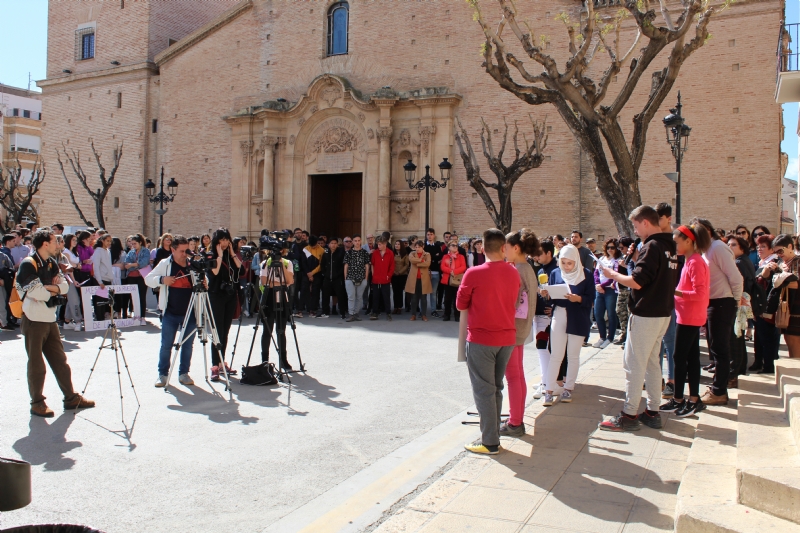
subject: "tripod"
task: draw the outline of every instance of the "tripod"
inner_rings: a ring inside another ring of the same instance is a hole
[[[205,380],[210,384],[208,373],[208,363],[207,346],[209,336],[214,345],[220,348],[220,343],[211,308],[207,290],[196,272],[190,271],[192,282],[192,293],[189,303],[188,310],[183,322],[178,339],[174,346],[175,350],[172,358],[165,388],[165,393],[168,389],[170,380],[178,360],[182,346],[190,339],[192,334],[197,330],[203,349],[203,353],[205,376]],[[222,363],[221,369],[225,379],[225,390],[229,392],[229,400],[232,401],[232,392],[229,377],[226,366]],[[190,318],[194,314],[196,321],[195,330],[187,331]]]
[[[114,351],[117,370],[119,390],[120,394],[121,419],[123,426],[127,429],[124,419],[124,409],[122,383],[120,365],[120,356],[129,379],[137,404],[137,414],[140,404],[131,375],[127,361],[122,348],[121,339],[113,315],[102,340],[95,360],[92,366],[81,396],[85,395],[87,389],[103,349],[108,347]],[[114,291],[109,288],[109,294],[108,300],[111,304],[114,299]],[[79,408],[76,408],[75,415],[77,416]],[[110,342],[106,346],[106,340]]]
[[[248,355],[247,366],[249,364],[260,323],[267,324],[267,318],[264,313],[265,306],[269,305],[269,318],[274,326],[273,331],[276,335],[271,339],[278,352],[280,364],[277,378],[283,383],[284,376],[291,385],[290,373],[306,372],[304,364],[301,357],[294,318],[291,314],[291,303],[289,299],[289,293],[283,269],[283,260],[279,255],[273,256],[271,255],[267,263],[273,263],[266,266],[267,270],[265,289],[262,299]],[[292,332],[300,366],[299,370],[292,369],[289,365],[283,354],[288,353],[285,344],[285,335],[280,335],[277,331],[279,324],[278,317],[286,317],[286,322],[290,325]]]
[[[253,329],[257,329],[258,321],[264,318],[260,302],[260,295],[256,285],[252,282],[248,282],[244,288],[245,300],[248,301],[248,298],[257,298],[259,302],[258,311],[256,317],[256,325]],[[235,357],[238,341],[244,317],[244,312],[239,314],[237,330],[233,345],[231,356],[231,367],[233,367],[233,361]]]

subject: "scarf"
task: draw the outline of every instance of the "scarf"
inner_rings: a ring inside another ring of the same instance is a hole
[[[561,275],[565,282],[570,285],[578,285],[585,279],[584,270],[580,258],[580,254],[577,248],[573,245],[570,244],[565,246],[560,250],[558,263]],[[575,261],[575,266],[573,272],[566,272],[560,263],[564,259]]]

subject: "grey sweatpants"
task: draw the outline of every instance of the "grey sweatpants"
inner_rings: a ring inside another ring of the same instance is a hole
[[[514,346],[490,346],[473,343],[467,343],[466,355],[469,374],[475,403],[480,419],[480,427],[482,435],[482,443],[486,446],[500,445],[499,435],[500,418],[503,398],[503,380],[506,368]]]
[[[644,380],[648,398],[647,409],[658,411],[661,399],[661,381],[660,352],[661,342],[666,332],[670,322],[670,317],[642,317],[631,314],[629,318],[627,336],[625,345],[623,366],[626,374],[626,397],[623,411],[629,415],[637,415],[642,394],[642,384]]]

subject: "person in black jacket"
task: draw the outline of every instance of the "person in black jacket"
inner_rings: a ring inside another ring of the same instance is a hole
[[[233,250],[232,239],[227,229],[221,228],[214,232],[210,248],[213,255],[214,262],[211,270],[208,274],[208,292],[211,309],[219,340],[219,349],[212,342],[212,358],[211,381],[219,381],[220,367],[223,363],[228,374],[237,374],[224,361],[224,354],[227,346],[228,336],[236,308],[239,304],[238,295],[239,281],[244,272],[243,265]]]
[[[302,258],[304,255],[303,250],[308,244],[308,232],[295,232],[296,241],[291,247],[290,252],[295,268],[294,274],[297,279],[295,285],[294,304],[295,312],[294,316],[298,318],[302,318],[308,299],[305,295],[308,291],[308,280],[306,274],[303,269],[303,263]],[[297,238],[298,233],[300,237]]]
[[[661,400],[661,371],[659,360],[661,341],[668,328],[674,305],[675,278],[678,265],[676,247],[672,235],[661,231],[658,213],[651,206],[640,206],[631,213],[630,217],[637,235],[643,239],[643,245],[629,275],[622,275],[611,269],[602,266],[604,276],[630,288],[629,304],[630,310],[629,328],[624,353],[624,367],[626,378],[626,398],[623,410],[620,414],[599,424],[599,429],[610,431],[634,431],[639,429],[642,422],[656,430],[663,426],[659,411]],[[642,391],[641,384],[644,380],[649,401],[646,410],[637,417]]]
[[[347,313],[347,297],[344,284],[344,248],[339,246],[339,241],[334,236],[328,243],[328,247],[322,257],[321,265],[322,283],[322,303],[323,313],[320,317],[328,317],[331,313],[330,301],[332,296],[336,296],[338,305],[337,313],[344,319]]]

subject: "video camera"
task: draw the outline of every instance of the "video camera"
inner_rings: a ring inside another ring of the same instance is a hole
[[[188,268],[198,273],[204,273],[213,268],[215,264],[215,260],[213,252],[209,251],[204,252],[199,252],[188,256]]]
[[[292,234],[287,230],[282,231],[262,232],[259,243],[259,250],[268,252],[273,256],[280,257],[282,254],[282,250],[289,249],[290,245],[288,239]]]
[[[257,252],[257,248],[254,246],[240,246],[240,252],[242,256],[242,261],[246,263],[250,263]]]

